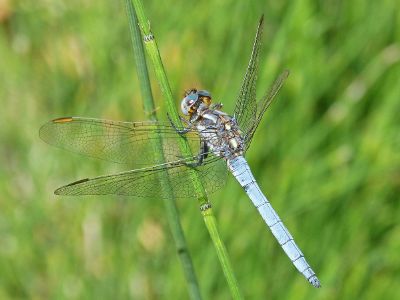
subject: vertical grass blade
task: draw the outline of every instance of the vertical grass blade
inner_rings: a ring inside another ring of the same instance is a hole
[[[155,105],[153,99],[147,66],[140,30],[138,26],[138,20],[131,1],[129,0],[125,0],[125,5],[129,26],[133,50],[135,64],[139,81],[140,89],[143,101],[143,106],[145,114],[148,118],[152,120],[156,120]]]
[[[170,197],[164,199],[164,203],[169,224],[174,239],[176,250],[184,271],[184,275],[187,282],[190,298],[190,299],[195,300],[201,299],[200,290],[189,251],[180,221],[178,211],[174,201],[174,196],[172,190],[169,191]],[[143,105],[145,113],[150,119],[155,120],[157,119],[155,107],[152,95],[150,82],[145,57],[140,30],[138,26],[138,20],[133,6],[131,0],[125,0],[126,11],[127,13],[132,42],[134,55],[143,101]],[[153,142],[158,143],[159,155],[163,157],[162,142],[161,138]]]
[[[233,299],[242,299],[234,273],[224,244],[220,237],[217,227],[215,218],[212,211],[211,206],[201,181],[197,174],[193,171],[190,178],[196,193],[203,195],[198,200],[200,208],[202,212],[203,218],[212,240],[219,260],[230,289],[231,295]],[[162,92],[164,96],[168,112],[172,121],[176,124],[180,124],[179,114],[176,109],[174,101],[166,73],[164,69],[157,45],[154,37],[150,29],[150,24],[145,15],[143,5],[140,0],[133,0],[135,11],[137,15],[140,27],[142,31],[145,47],[148,54],[153,65],[156,76]],[[184,139],[180,139],[178,144],[183,155],[192,155],[191,151],[188,144]]]

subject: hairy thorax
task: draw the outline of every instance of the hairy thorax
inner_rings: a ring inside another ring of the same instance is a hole
[[[222,157],[225,159],[231,159],[243,154],[243,139],[235,118],[232,117],[223,112],[218,110],[206,109],[199,114],[195,124],[203,140],[206,142],[210,152],[217,156]]]

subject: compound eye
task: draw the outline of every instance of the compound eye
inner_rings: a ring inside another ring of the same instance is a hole
[[[199,96],[197,93],[197,91],[192,91],[186,95],[183,99],[181,103],[181,109],[182,113],[186,115],[190,115],[194,111],[194,107],[199,97]]]
[[[198,93],[198,95],[206,97],[211,98],[211,93],[205,90],[200,90],[196,93]]]
[[[181,110],[184,115],[189,115],[192,109],[192,108],[196,101],[191,99],[188,99],[188,97],[186,97],[182,100],[181,105]]]
[[[196,102],[198,98],[198,94],[196,93],[191,93],[189,94],[184,98],[188,100],[188,101],[192,101],[194,104],[195,100]]]

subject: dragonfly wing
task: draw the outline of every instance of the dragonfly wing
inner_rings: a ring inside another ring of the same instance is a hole
[[[268,91],[260,100],[257,104],[257,110],[254,121],[250,124],[249,128],[245,132],[245,139],[246,151],[250,144],[254,134],[266,110],[272,102],[282,86],[284,82],[289,75],[289,71],[285,69],[275,81],[271,87]]]
[[[286,69],[274,83],[268,93],[257,102],[256,99],[256,82],[257,78],[259,54],[260,50],[263,27],[263,17],[261,17],[257,30],[253,46],[253,48],[250,60],[235,106],[234,115],[245,137],[246,147],[245,151],[249,146],[252,138],[261,120],[263,115],[283,84],[284,80],[288,77],[289,73]]]
[[[185,164],[188,160],[181,160],[162,164],[152,167],[132,170],[112,175],[102,176],[90,179],[83,179],[59,188],[55,192],[55,194],[72,196],[81,195],[102,195],[113,194],[151,199],[162,198],[179,198],[202,197],[193,187],[193,183],[190,179],[192,172],[197,172],[207,193],[211,193],[223,186],[226,180],[227,172],[226,165],[224,161],[215,157],[207,159],[202,166],[194,168],[189,167]]]
[[[246,71],[240,91],[236,101],[236,107],[235,105],[234,115],[240,127],[243,132],[247,132],[255,120],[257,110],[256,97],[256,84],[258,68],[259,52],[260,52],[261,40],[263,28],[263,15],[259,22],[254,42],[250,60]]]
[[[178,139],[182,138],[170,124],[165,122],[124,122],[90,118],[76,117],[67,117],[53,120],[43,125],[39,131],[40,136],[45,142],[70,151],[101,159],[119,163],[124,163],[133,168],[156,165],[168,161],[175,161],[183,157],[177,145]],[[200,141],[197,133],[193,131],[185,135],[185,136],[194,151],[198,152]],[[159,155],[162,151],[163,155]]]

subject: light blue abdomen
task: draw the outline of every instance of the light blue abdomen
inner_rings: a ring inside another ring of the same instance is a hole
[[[269,202],[260,189],[252,174],[247,162],[244,157],[239,156],[227,161],[228,167],[248,195],[251,200],[258,210],[263,219],[287,255],[295,266],[307,279],[314,287],[320,287],[320,283],[317,277],[305,259],[303,254],[295,242],[293,238]]]

